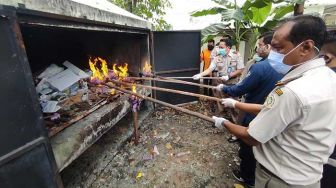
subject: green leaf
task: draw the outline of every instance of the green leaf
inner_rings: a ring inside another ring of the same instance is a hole
[[[228,21],[235,20],[240,21],[244,20],[244,14],[240,8],[236,8],[238,9],[227,9],[223,10],[221,14],[222,14],[222,20],[224,21]]]
[[[242,9],[243,13],[244,12],[248,11],[252,4],[252,2],[250,0],[246,0],[241,9]]]
[[[261,25],[266,20],[270,13],[272,7],[272,3],[270,1],[266,0],[257,0],[251,5],[250,10],[251,10],[253,15],[252,20],[252,22],[258,25]]]
[[[271,30],[275,27],[276,27],[279,21],[277,20],[269,20],[261,27],[267,29],[267,30]]]
[[[304,4],[305,0],[285,0],[285,2],[292,4]]]
[[[290,4],[291,5],[285,5],[276,7],[272,12],[273,15],[274,13],[273,19],[274,19],[278,20],[282,18],[287,14],[294,11],[294,5]]]
[[[228,28],[230,24],[216,23],[218,24],[213,24],[205,28],[201,31],[202,37],[202,41],[207,39],[208,39],[209,36],[216,36],[220,34],[225,34],[225,31],[224,30]]]
[[[225,10],[226,10],[226,9],[219,7],[213,7],[213,8],[201,10],[202,11],[196,11],[191,14],[191,16],[196,17],[210,15],[220,14],[221,13]]]
[[[263,8],[269,5],[270,3],[271,5],[271,1],[269,0],[254,0],[256,1],[252,2],[251,7],[260,8],[258,9]]]

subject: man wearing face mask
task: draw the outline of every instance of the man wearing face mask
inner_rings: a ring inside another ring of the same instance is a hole
[[[211,54],[211,63],[208,69],[207,69],[201,73],[194,75],[193,78],[194,80],[198,80],[202,77],[213,74],[214,77],[220,77],[222,80],[213,80],[213,85],[217,85],[221,83],[231,84],[235,84],[239,81],[239,77],[242,72],[244,68],[244,64],[241,57],[239,53],[231,50],[232,45],[231,40],[227,39],[221,39],[219,45],[214,48]],[[214,95],[218,97],[223,97],[221,93],[215,90],[214,91]],[[223,112],[223,108],[220,103],[217,104],[219,112]]]
[[[270,64],[267,59],[269,53],[271,49],[271,42],[273,35],[272,31],[271,33],[266,33],[260,36],[257,42],[257,55],[262,59],[252,65],[246,77],[238,83],[232,86],[227,86],[223,84],[218,85],[217,88],[220,91],[232,97],[237,97],[245,95],[245,102],[250,103],[263,104],[268,94],[274,89],[275,85],[283,76],[283,74],[278,73]],[[242,141],[240,141],[239,157],[241,158],[240,171],[233,171],[233,176],[239,181],[244,183],[249,186],[254,186],[255,178],[255,174],[256,162],[252,150],[252,146],[246,144]],[[247,127],[251,121],[255,118],[255,114],[245,113],[240,123],[244,126]]]
[[[201,63],[203,63],[203,71],[209,68],[211,61],[211,53],[214,48],[215,41],[213,39],[209,39],[207,45],[207,49],[204,49],[201,53],[200,55]],[[209,79],[204,79],[204,84],[209,85],[211,85],[211,80]],[[205,89],[205,95],[211,95],[211,93],[210,89]]]
[[[325,40],[326,28],[324,21],[318,17],[307,15],[293,17],[277,27],[272,40],[272,50],[268,57],[270,64],[280,73],[286,74],[268,96],[263,105],[237,102],[233,99],[223,99],[223,104],[227,107],[237,108],[250,113],[258,114],[254,120],[246,127],[234,124],[223,118],[214,117],[216,127],[227,130],[238,137],[246,143],[255,146],[253,150],[257,163],[255,187],[262,188],[288,187],[303,188],[319,188],[322,174],[323,166],[327,161],[333,150],[336,142],[336,74],[326,66],[323,58],[318,58],[318,53]]]

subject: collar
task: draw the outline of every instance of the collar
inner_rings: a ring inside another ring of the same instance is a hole
[[[231,56],[230,57],[234,56],[235,52],[234,50],[230,49],[230,50],[227,56]]]
[[[285,75],[281,80],[282,81],[290,80],[294,78],[301,77],[303,73],[305,73],[307,71],[318,67],[325,66],[325,62],[323,58],[316,58],[318,59],[314,59],[310,60],[294,69]]]
[[[331,68],[335,73],[336,71],[336,67],[331,67]]]

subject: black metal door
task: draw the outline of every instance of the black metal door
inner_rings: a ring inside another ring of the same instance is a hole
[[[165,77],[188,77],[193,75],[199,73],[200,65],[200,55],[201,35],[200,31],[166,31],[164,32],[153,32],[152,39],[152,58],[153,70],[155,73],[157,75]],[[158,99],[173,104],[178,104],[190,102],[198,100],[194,97],[193,97],[169,93],[157,91],[154,91],[154,96]],[[163,87],[180,90],[197,93],[199,92],[199,87],[177,84],[168,83],[160,82],[155,82],[154,84],[159,87]],[[192,79],[187,81],[193,81]]]
[[[1,105],[0,110],[0,188],[35,188],[46,187],[50,188],[57,187],[62,187],[50,144],[43,123],[43,118],[37,98],[30,69],[29,68],[19,27],[16,21],[16,16],[14,11],[5,11],[0,7],[0,102]]]

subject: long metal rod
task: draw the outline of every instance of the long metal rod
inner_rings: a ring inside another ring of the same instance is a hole
[[[172,89],[164,88],[149,86],[138,84],[135,85],[138,87],[140,87],[149,89],[162,91],[167,92],[179,94],[191,96],[197,97],[201,98],[215,101],[220,102],[221,102],[221,100],[220,98],[208,96],[194,93],[188,92],[177,90]],[[109,80],[112,82],[116,84],[126,85],[128,86],[132,86],[132,84],[130,83],[119,81],[113,80]]]
[[[106,85],[117,90],[127,94],[136,96],[152,102],[168,107],[196,117],[203,119],[210,122],[215,123],[215,121],[211,118],[207,116],[200,113],[195,112],[188,110],[187,109],[176,106],[169,103],[164,102],[159,100],[153,99],[155,98],[147,97],[147,96],[136,93],[134,93],[130,91],[123,89],[117,86],[113,85],[109,83],[107,83],[103,85]]]
[[[164,78],[175,79],[193,79],[193,77],[166,77]],[[222,79],[219,77],[200,77],[200,79],[207,79],[218,80]]]
[[[206,85],[202,84],[196,84],[198,83],[189,82],[180,80],[168,79],[170,78],[164,79],[166,77],[161,78],[157,78],[141,77],[128,77],[128,78],[136,80],[144,80],[157,81],[162,82],[175,83],[180,84],[191,85],[205,88],[214,89],[216,88],[213,86]]]

